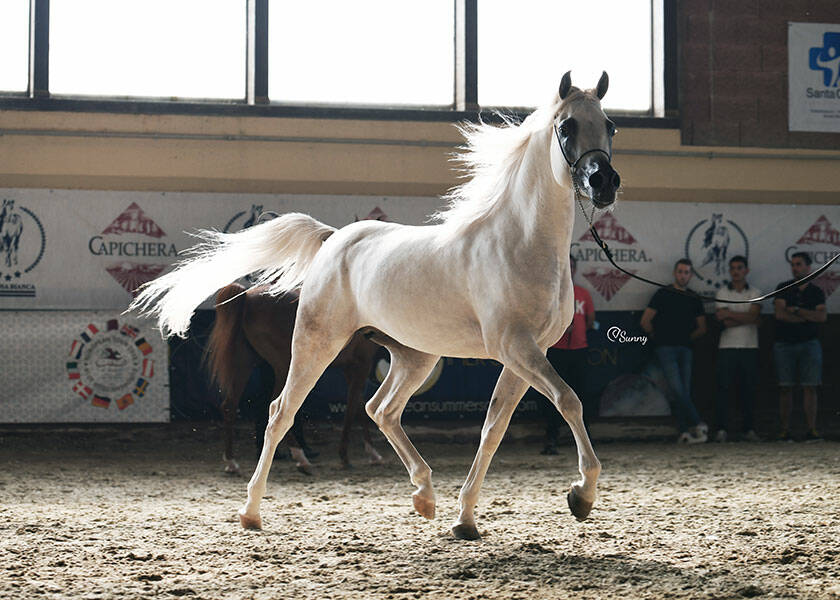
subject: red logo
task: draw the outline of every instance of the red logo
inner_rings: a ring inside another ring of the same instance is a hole
[[[833,292],[834,292],[840,283],[840,274],[834,271],[828,271],[821,275],[812,282],[817,286],[822,289],[827,299]]]
[[[630,245],[636,243],[636,239],[619,223],[612,213],[606,213],[594,223],[594,227],[601,239],[605,241],[615,241],[621,243]],[[595,241],[593,234],[588,228],[582,237],[581,235],[580,241]]]
[[[134,202],[113,221],[101,234],[113,234],[120,235],[129,233],[140,234],[156,238],[162,237],[166,235],[163,231],[152,219],[145,215],[144,211]]]
[[[630,276],[615,268],[610,264],[605,252],[595,244],[595,238],[591,230],[587,229],[577,242],[573,243],[571,253],[577,259],[580,267],[582,261],[587,263],[580,273],[605,300],[610,301],[629,280]],[[644,250],[636,247],[637,241],[629,231],[621,225],[612,213],[604,213],[593,225],[602,241],[615,243],[619,247],[610,247],[614,260],[619,263],[643,263],[650,262]],[[593,242],[593,245],[582,246],[580,242]],[[635,274],[635,269],[626,269]]]
[[[106,270],[123,288],[134,296],[136,296],[141,286],[159,276],[162,271],[166,269],[167,265],[157,264],[141,264],[126,262],[110,265]]]
[[[836,246],[840,246],[840,232],[833,228],[828,219],[823,214],[805,233],[797,242],[797,244],[830,244]]]
[[[582,273],[583,277],[589,281],[593,288],[596,290],[608,301],[613,297],[630,278],[630,276],[616,269],[611,268],[596,267],[586,272]]]
[[[369,214],[361,219],[356,214],[355,219],[356,223],[361,220],[369,220],[388,221],[387,215],[380,207],[376,206]]]

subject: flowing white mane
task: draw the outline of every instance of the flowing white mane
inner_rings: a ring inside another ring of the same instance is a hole
[[[462,164],[463,176],[467,181],[449,191],[442,199],[446,202],[446,206],[432,215],[431,220],[459,229],[464,226],[485,219],[502,203],[523,160],[533,136],[551,126],[560,105],[560,98],[556,95],[551,103],[536,110],[518,125],[509,117],[502,115],[504,123],[500,126],[483,123],[465,123],[458,126],[459,131],[465,136],[466,143],[454,157],[454,161]]]

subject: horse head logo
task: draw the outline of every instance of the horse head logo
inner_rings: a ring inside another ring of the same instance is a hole
[[[246,229],[258,223],[258,222],[263,210],[263,205],[252,205],[250,211],[249,215],[247,219],[244,223],[241,229]]]
[[[715,213],[710,220],[710,224],[704,233],[702,248],[706,251],[700,268],[714,262],[714,273],[719,276],[725,274],[727,265],[726,260],[730,241],[730,237],[728,228],[723,222],[723,217],[722,213]]]
[[[14,207],[15,201],[12,199],[4,199],[2,207],[0,211],[0,247],[6,267],[10,267],[18,265],[18,253],[20,238],[23,228],[23,224],[20,215],[16,213]]]

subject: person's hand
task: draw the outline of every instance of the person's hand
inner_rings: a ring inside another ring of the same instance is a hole
[[[730,317],[731,317],[730,310],[727,308],[721,308],[716,311],[716,318],[721,321],[722,321]]]

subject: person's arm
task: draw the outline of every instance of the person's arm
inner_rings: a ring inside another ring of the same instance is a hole
[[[822,323],[827,321],[827,310],[825,304],[820,304],[812,310],[796,307],[792,307],[796,309],[793,314],[800,317],[805,321]]]
[[[586,330],[594,329],[595,315],[594,305],[590,295],[587,292],[585,307]]]
[[[733,311],[727,308],[719,309],[716,314],[717,318],[722,321],[725,327],[730,327],[747,324],[754,324],[759,321],[761,308],[759,304],[752,304],[747,312],[739,312]]]
[[[657,312],[656,310],[650,307],[646,307],[642,315],[641,319],[640,324],[642,328],[646,333],[651,334],[653,333],[653,327],[652,322]]]
[[[706,331],[706,319],[705,315],[701,316],[696,316],[696,328],[691,332],[690,336],[690,340],[694,340],[705,335]]]
[[[795,323],[804,323],[805,319],[795,314],[799,307],[787,307],[787,304],[785,300],[781,298],[776,298],[774,301],[774,306],[775,318],[780,321]]]

